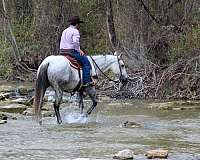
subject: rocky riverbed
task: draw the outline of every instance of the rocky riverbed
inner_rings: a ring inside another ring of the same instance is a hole
[[[127,156],[133,155],[133,159],[140,160],[144,160],[148,158],[149,153],[161,154],[156,152],[158,148],[167,153],[168,159],[173,160],[199,160],[200,158],[200,105],[198,101],[184,101],[162,102],[134,100],[126,100],[122,101],[111,99],[108,97],[99,97],[99,102],[97,108],[89,118],[79,116],[79,109],[76,100],[76,96],[71,97],[68,93],[64,97],[64,102],[61,107],[62,118],[64,122],[62,125],[57,125],[52,105],[53,95],[53,91],[47,90],[45,98],[45,104],[43,108],[43,125],[39,126],[32,118],[31,100],[33,93],[33,88],[30,84],[24,85],[14,84],[14,86],[1,85],[0,98],[0,117],[1,121],[0,126],[0,160],[6,160],[13,159],[17,160],[32,159],[75,159],[79,158],[92,159],[111,159],[120,153],[127,153]],[[88,108],[91,101],[86,99],[85,103]]]

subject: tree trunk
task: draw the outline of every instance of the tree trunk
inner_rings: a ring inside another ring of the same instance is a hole
[[[4,23],[3,27],[4,29],[4,34],[6,38],[11,44],[13,48],[14,54],[15,59],[16,63],[20,61],[21,61],[20,53],[18,47],[15,37],[12,30],[12,26],[11,23],[10,18],[7,13],[6,7],[5,0],[2,0],[3,7],[3,11],[0,11],[3,13],[4,19]]]
[[[118,45],[119,43],[117,42],[117,38],[116,36],[114,23],[113,19],[112,4],[111,0],[105,0],[106,8],[106,16],[107,20],[106,18],[107,22],[106,20],[107,24],[107,28],[110,42],[112,48],[115,52],[117,50],[119,46]]]
[[[117,36],[114,24],[113,11],[112,0],[105,0],[106,8],[107,28],[110,42],[113,49],[114,50],[118,52],[123,54],[128,66],[133,68],[133,66],[137,68],[143,66],[145,62],[144,57],[144,46],[142,30],[141,31],[140,25],[142,28],[142,13],[140,10],[141,13],[137,18],[138,21],[134,21],[134,17],[135,15],[130,16],[130,13],[127,14],[122,12],[128,12],[126,11],[120,11],[120,6],[118,6],[119,5],[124,4],[124,7],[129,8],[134,3],[131,1],[129,6],[129,1],[120,1],[117,3],[117,14],[119,14],[119,17],[115,17],[119,22],[117,20],[118,27],[118,31],[122,33],[119,34],[125,35],[120,40],[120,42],[117,38]],[[137,28],[138,29],[133,31],[133,29],[131,25],[132,24],[137,27]],[[120,29],[121,26],[121,31]]]
[[[64,2],[64,0],[35,0],[33,1],[34,11],[34,16],[36,29],[36,33],[38,36],[39,41],[41,44],[40,54],[41,54],[43,58],[49,55],[53,54],[57,54],[59,47],[60,37],[64,27],[64,23],[66,22],[68,17],[67,16],[69,12],[70,4],[71,1],[67,2]]]

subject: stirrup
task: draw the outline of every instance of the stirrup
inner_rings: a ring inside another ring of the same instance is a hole
[[[94,86],[94,82],[89,82],[87,83],[82,85],[82,87]]]

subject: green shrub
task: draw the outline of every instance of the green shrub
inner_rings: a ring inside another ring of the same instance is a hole
[[[1,41],[0,45],[1,43],[0,48],[1,48],[0,53],[0,76],[6,78],[8,78],[12,76],[13,72],[13,67],[12,63],[14,59],[13,55],[12,54],[13,51],[12,48],[10,48],[6,42],[2,43],[3,42],[1,39],[0,43]]]
[[[198,24],[197,26],[193,26],[190,30],[183,35],[182,35],[178,38],[172,43],[171,44],[170,56],[171,62],[176,62],[178,59],[183,58],[183,59],[190,58],[192,56],[196,55],[196,51],[200,49],[200,27]]]

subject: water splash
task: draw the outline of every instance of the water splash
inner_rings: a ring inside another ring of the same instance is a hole
[[[88,119],[85,114],[75,113],[70,113],[64,116],[64,122],[67,123],[71,124],[74,123],[81,123],[81,124],[89,122],[88,121]]]

